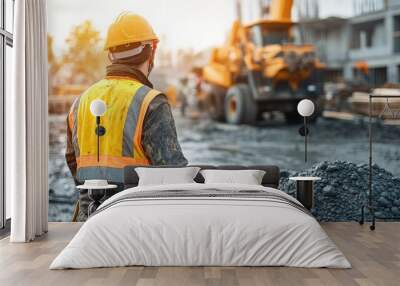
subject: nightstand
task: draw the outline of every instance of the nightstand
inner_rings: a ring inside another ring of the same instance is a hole
[[[88,207],[88,216],[89,216],[95,212],[96,210],[100,205],[102,200],[105,198],[106,194],[106,190],[111,189],[115,189],[119,186],[115,185],[109,185],[111,184],[99,186],[93,185],[84,184],[77,186],[78,191],[79,190],[88,190],[88,196],[91,202],[90,203]]]
[[[313,196],[314,198],[313,190],[314,182],[321,179],[320,177],[309,177],[303,176],[305,177],[299,176],[301,177],[291,177],[288,179],[296,181],[297,185],[296,197],[299,202],[302,203],[309,211],[313,206],[314,201]]]

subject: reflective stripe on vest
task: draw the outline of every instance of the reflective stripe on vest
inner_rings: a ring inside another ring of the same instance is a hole
[[[131,79],[113,77],[102,80],[91,87],[74,103],[68,119],[72,133],[72,137],[77,163],[77,180],[81,181],[89,179],[105,179],[109,181],[119,183],[123,182],[123,168],[128,165],[149,165],[149,161],[145,154],[141,143],[144,120],[149,104],[160,92]],[[95,99],[101,99],[107,104],[107,111],[101,118],[101,125],[105,127],[106,131],[105,135],[100,137],[100,154],[99,163],[97,159],[97,137],[95,133],[96,119],[90,112],[90,103]]]
[[[76,158],[77,157],[79,157],[80,152],[78,143],[77,138],[77,120],[75,120],[76,116],[77,116],[77,112],[79,105],[80,97],[78,97],[74,102],[72,106],[71,105],[71,110],[68,117],[69,124],[72,134],[72,141],[74,148]]]

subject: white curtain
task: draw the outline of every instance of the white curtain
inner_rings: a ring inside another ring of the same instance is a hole
[[[47,79],[48,75],[47,60],[47,31],[46,0],[15,0],[14,34],[14,48],[13,92],[11,97],[6,99],[6,187],[11,189],[11,233],[10,242],[28,242],[48,231],[48,118],[48,88]]]

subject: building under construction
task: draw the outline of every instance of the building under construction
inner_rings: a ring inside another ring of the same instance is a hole
[[[363,62],[368,71],[368,81],[373,88],[389,83],[400,83],[400,0],[354,0],[353,4],[354,16],[350,18],[331,17],[323,19],[299,19],[298,32],[298,40],[302,42],[313,43],[317,48],[318,57],[326,64],[326,81],[335,81],[341,78],[352,81],[356,79],[359,72],[356,65]]]

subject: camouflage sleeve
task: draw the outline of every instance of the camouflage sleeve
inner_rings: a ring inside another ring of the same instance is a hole
[[[163,95],[161,96],[157,96],[150,104],[144,121],[142,143],[144,149],[152,165],[177,165],[181,166],[189,164],[183,154],[178,139],[174,120],[169,103],[166,97]]]
[[[67,164],[73,177],[75,178],[76,175],[77,165],[75,153],[72,142],[72,133],[71,128],[69,125],[68,116],[67,118],[67,123],[66,121],[67,127],[67,143],[65,152],[65,156]]]

